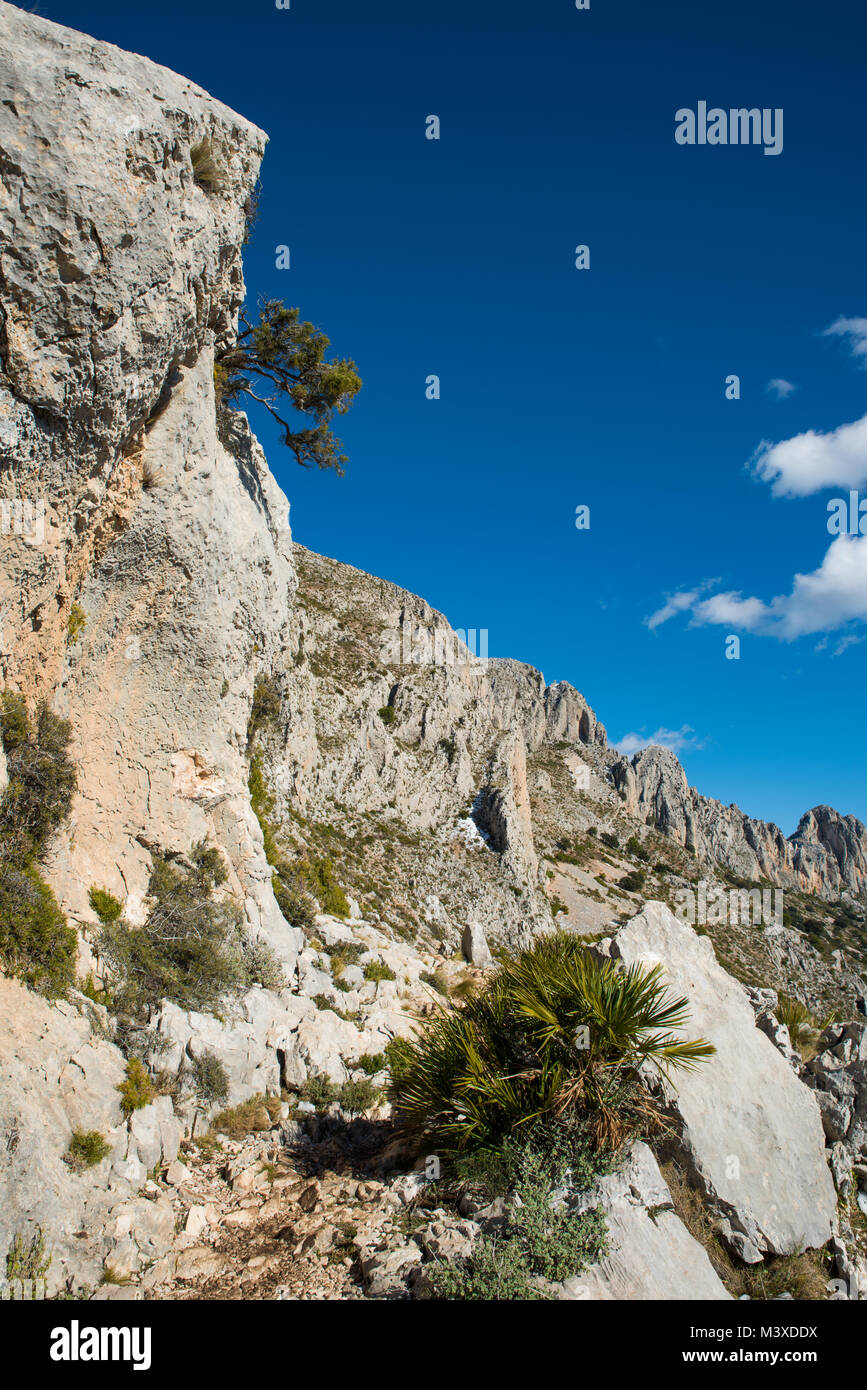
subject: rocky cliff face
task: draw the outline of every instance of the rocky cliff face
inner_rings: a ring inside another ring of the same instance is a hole
[[[225,442],[217,438],[212,364],[214,344],[232,335],[244,293],[241,258],[246,212],[264,147],[264,134],[187,81],[154,64],[2,4],[0,8],[0,491],[7,521],[2,538],[0,683],[34,697],[47,693],[74,724],[80,791],[67,844],[59,848],[51,874],[68,911],[87,922],[87,889],[97,881],[135,906],[147,886],[151,848],[182,851],[207,838],[224,849],[251,925],[287,951],[292,940],[274,904],[257,825],[248,805],[244,746],[256,651],[264,664],[280,661],[295,585],[287,505],[241,416]],[[193,166],[206,149],[217,172],[199,180]]]
[[[670,750],[654,746],[612,763],[612,778],[630,813],[647,819],[679,844],[691,849],[701,860],[722,865],[737,875],[753,881],[763,880],[833,899],[848,891],[862,897],[867,889],[867,828],[853,816],[842,816],[828,807],[818,807],[804,815],[795,833],[789,839],[773,824],[752,819],[733,804],[727,807],[689,787],[682,766]]]

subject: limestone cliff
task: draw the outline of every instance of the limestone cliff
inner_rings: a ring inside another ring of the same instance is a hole
[[[193,841],[209,838],[224,848],[251,924],[288,951],[292,939],[274,904],[258,826],[249,809],[244,754],[247,717],[256,664],[277,662],[284,646],[295,588],[287,507],[242,416],[234,424],[228,446],[217,437],[212,364],[214,345],[233,335],[244,289],[241,261],[245,216],[266,140],[261,132],[189,82],[145,60],[0,3],[0,493],[11,521],[2,536],[0,683],[33,697],[47,693],[73,723],[80,792],[66,844],[59,849],[51,874],[68,912],[87,921],[87,887],[97,881],[134,905],[146,888],[151,847],[187,851]],[[206,180],[195,173],[203,149],[213,165]]]

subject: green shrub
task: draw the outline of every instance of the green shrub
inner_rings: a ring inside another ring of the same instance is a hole
[[[364,977],[366,981],[374,982],[387,981],[394,981],[396,977],[394,972],[388,965],[381,961],[376,960],[367,963],[364,968]]]
[[[6,1280],[11,1281],[34,1281],[44,1278],[52,1262],[52,1257],[46,1253],[46,1244],[44,1234],[41,1227],[37,1227],[36,1231],[31,1238],[29,1244],[25,1245],[24,1236],[20,1233],[16,1234],[6,1256]]]
[[[378,714],[383,723],[387,725],[392,725],[396,720],[396,711],[394,707],[390,705],[386,705],[378,710]]]
[[[600,840],[608,847],[615,850],[619,848],[619,839],[615,834],[606,831],[599,836]]]
[[[207,847],[204,842],[199,842],[192,847],[190,858],[204,884],[211,889],[220,886],[226,882],[228,877],[228,872],[225,866],[222,855],[216,847]]]
[[[444,996],[448,997],[450,992],[449,982],[442,970],[437,970],[433,972],[422,972],[420,975],[420,981],[432,988],[438,993]]]
[[[268,944],[246,936],[241,911],[233,901],[214,898],[214,877],[225,872],[218,854],[194,846],[191,864],[155,857],[149,885],[149,911],[143,926],[131,927],[120,921],[108,923],[100,932],[100,948],[118,981],[114,991],[117,1005],[139,1018],[167,998],[185,1009],[215,1010],[223,1000],[257,983],[279,988],[284,977]]]
[[[364,945],[353,941],[342,941],[334,945],[324,947],[325,953],[329,955],[330,959],[332,975],[336,978],[340,975],[347,965],[355,965],[367,949]]]
[[[557,1146],[538,1145],[538,1133],[531,1128],[521,1142],[508,1139],[499,1151],[477,1156],[485,1165],[480,1169],[499,1193],[509,1193],[506,1223],[502,1232],[477,1240],[467,1261],[454,1264],[436,1263],[426,1274],[434,1298],[469,1300],[540,1300],[554,1296],[537,1281],[561,1282],[602,1257],[607,1251],[606,1222],[599,1207],[578,1214],[553,1201],[554,1193],[568,1173],[573,1187],[585,1186],[594,1176],[594,1167],[582,1154],[579,1171],[563,1162],[569,1146],[560,1142],[567,1134],[568,1126],[553,1125],[548,1128],[558,1139]]]
[[[316,904],[300,875],[281,873],[272,874],[273,891],[282,915],[291,926],[305,930],[312,930],[315,924]]]
[[[296,871],[320,905],[323,913],[345,919],[350,915],[349,904],[345,894],[336,879],[332,862],[329,857],[320,857],[310,860],[297,861]]]
[[[627,874],[620,878],[618,886],[626,891],[636,893],[641,892],[645,884],[645,875],[644,871],[635,871]]]
[[[66,641],[68,646],[75,645],[86,625],[87,620],[84,610],[78,602],[72,601],[67,621],[67,634]]]
[[[281,1106],[279,1098],[263,1094],[258,1094],[235,1106],[221,1112],[212,1122],[212,1130],[225,1134],[231,1138],[242,1138],[249,1134],[262,1131],[269,1128],[279,1117]]]
[[[248,782],[252,808],[263,832],[265,853],[269,863],[274,865],[278,858],[278,850],[270,818],[273,814],[275,806],[275,799],[268,789],[263,770],[263,758],[261,752],[255,752],[251,758]]]
[[[74,983],[77,939],[75,930],[68,925],[51,889],[32,863],[21,866],[0,861],[0,959],[6,972],[51,998],[63,996]]]
[[[373,1076],[384,1070],[387,1064],[385,1053],[373,1054],[365,1053],[358,1058],[357,1067],[369,1076]]]
[[[26,702],[23,696],[19,692],[3,691],[0,695],[0,735],[6,755],[11,755],[23,746],[31,736],[30,722],[28,717]]]
[[[278,721],[282,707],[279,689],[271,676],[262,673],[255,681],[247,732],[248,747],[252,744],[256,736],[263,728],[274,725]]]
[[[141,1059],[133,1057],[128,1060],[126,1067],[126,1079],[118,1087],[121,1097],[121,1109],[127,1117],[137,1110],[145,1107],[155,1099],[156,1091],[152,1081]]]
[[[673,1067],[692,1068],[715,1051],[705,1040],[685,1041],[670,1030],[681,1027],[687,1018],[687,1000],[669,997],[661,980],[661,967],[623,966],[591,956],[578,938],[562,931],[541,937],[517,957],[502,964],[496,974],[460,1006],[446,1006],[417,1031],[415,1038],[389,1050],[390,1095],[398,1122],[419,1133],[442,1154],[495,1145],[518,1127],[542,1115],[587,1116],[600,1144],[617,1145],[629,1130],[634,1112],[632,1101],[638,1067],[647,1060],[663,1071]]]
[[[96,1166],[110,1154],[111,1147],[99,1131],[90,1131],[74,1130],[65,1157],[66,1162],[77,1172]]]
[[[123,910],[121,902],[106,890],[92,886],[89,891],[89,904],[103,925],[113,922],[120,918]]]
[[[798,999],[779,993],[777,1005],[773,1011],[779,1022],[787,1026],[793,1047],[802,1053],[813,1053],[822,1026],[807,1007]]]
[[[225,1067],[220,1059],[211,1050],[205,1050],[192,1061],[192,1082],[197,1099],[206,1107],[226,1100],[229,1093],[229,1080]]]
[[[251,758],[248,782],[252,808],[262,828],[266,857],[273,870],[272,885],[280,910],[290,925],[309,931],[314,925],[317,901],[323,913],[344,918],[349,917],[349,905],[345,893],[337,882],[331,860],[324,856],[312,859],[300,858],[291,862],[281,851],[277,841],[278,831],[272,820],[276,803],[265,781],[262,753],[257,751]]]
[[[73,983],[77,940],[75,931],[68,926],[52,891],[41,875],[38,864],[52,837],[67,816],[76,784],[75,766],[68,755],[70,725],[55,716],[44,702],[38,708],[35,724],[31,724],[22,695],[3,691],[0,695],[0,735],[7,761],[8,782],[0,798],[0,963],[5,971],[52,998],[63,995]]]
[[[299,1098],[314,1105],[319,1111],[323,1110],[336,1101],[338,1093],[338,1088],[326,1075],[315,1075],[307,1078],[300,1089]]]
[[[361,1080],[348,1080],[342,1084],[338,1090],[336,1099],[341,1108],[352,1116],[362,1115],[372,1108],[379,1100],[380,1092],[368,1078]]]
[[[649,861],[649,855],[647,851],[636,836],[631,836],[627,841],[625,847],[628,853],[637,858],[644,861]]]
[[[52,836],[67,817],[76,785],[75,766],[68,754],[71,731],[69,723],[55,716],[44,702],[39,706],[34,727],[30,725],[22,697],[5,691],[0,706],[0,731],[7,760],[8,782],[0,802],[0,836],[7,854],[11,853],[20,862],[39,857]]]
[[[96,1004],[107,1007],[111,1006],[111,996],[107,988],[98,984],[91,970],[83,981],[79,982],[78,988],[82,994]]]

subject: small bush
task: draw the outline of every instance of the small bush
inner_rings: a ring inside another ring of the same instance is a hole
[[[134,1057],[128,1060],[126,1067],[126,1080],[118,1087],[121,1097],[121,1108],[124,1114],[128,1116],[152,1102],[156,1095],[155,1087],[142,1061]]]
[[[225,174],[217,159],[209,137],[204,137],[191,147],[190,155],[195,183],[207,193],[215,193],[221,191],[225,181]]]
[[[8,781],[0,802],[0,833],[7,859],[14,857],[21,863],[38,858],[68,815],[77,781],[75,767],[68,754],[71,731],[69,723],[53,714],[46,704],[39,705],[34,727],[30,724],[21,695],[4,692],[0,706],[0,731],[7,760]]]
[[[227,881],[228,875],[221,852],[215,847],[207,847],[204,842],[199,842],[192,847],[190,858],[204,884],[211,889],[222,885]]]
[[[379,1099],[380,1093],[368,1078],[363,1080],[349,1080],[342,1084],[338,1090],[336,1099],[341,1108],[352,1116],[361,1115],[372,1109]]]
[[[692,1068],[712,1055],[715,1049],[702,1039],[689,1042],[670,1030],[681,1028],[689,1012],[686,999],[669,997],[661,979],[661,967],[622,966],[590,956],[580,939],[564,931],[545,934],[513,960],[503,962],[496,974],[459,1006],[446,1007],[419,1029],[414,1039],[389,1046],[390,1094],[398,1123],[420,1134],[442,1155],[495,1146],[532,1118],[549,1115],[585,1117],[601,1146],[617,1147],[631,1131],[640,1107],[637,1095],[637,1068],[647,1061],[663,1071],[674,1067]]]
[[[278,721],[282,707],[279,689],[271,676],[262,673],[255,682],[247,731],[248,746],[252,744],[257,734],[263,729],[274,725]]]
[[[312,930],[315,924],[316,904],[305,884],[299,875],[288,875],[275,873],[272,877],[273,890],[282,915],[291,926],[305,930]]]
[[[320,905],[323,913],[342,918],[348,918],[350,914],[348,899],[336,879],[332,862],[328,857],[320,857],[312,860],[300,860],[296,866],[296,870]]]
[[[44,1278],[52,1262],[52,1257],[46,1253],[46,1243],[42,1227],[38,1227],[26,1246],[22,1233],[16,1233],[6,1257],[6,1280],[11,1281],[34,1281]]]
[[[119,920],[123,910],[122,903],[108,891],[92,886],[89,891],[89,904],[103,925]]]
[[[357,1067],[369,1076],[373,1076],[384,1070],[387,1064],[387,1060],[384,1053],[374,1054],[365,1053],[358,1058]]]
[[[111,1147],[99,1131],[90,1131],[74,1130],[64,1160],[77,1172],[96,1166],[111,1153]]]
[[[83,981],[79,982],[79,989],[82,994],[96,1004],[110,1008],[111,1002],[110,992],[102,985],[98,984],[91,970]]]
[[[114,992],[118,1006],[140,1018],[166,998],[184,1008],[205,1011],[216,1009],[222,1000],[255,984],[280,987],[283,973],[266,942],[246,936],[241,912],[232,900],[218,900],[214,895],[214,882],[226,874],[218,852],[194,846],[191,865],[156,857],[149,885],[149,911],[144,925],[132,928],[119,921],[105,925],[100,935],[100,947],[119,982]]]
[[[600,840],[609,848],[616,850],[618,849],[620,843],[619,839],[615,834],[606,831],[599,836]]]
[[[378,710],[378,714],[383,723],[390,726],[396,721],[396,711],[394,707],[390,705],[386,705]]]
[[[478,1239],[468,1260],[460,1264],[437,1263],[427,1274],[433,1297],[452,1300],[538,1300],[553,1297],[538,1281],[559,1282],[574,1275],[606,1254],[608,1241],[604,1216],[599,1208],[576,1214],[551,1202],[555,1189],[566,1177],[563,1147],[545,1150],[532,1143],[532,1130],[524,1142],[509,1141],[498,1151],[479,1155],[487,1178],[502,1192],[510,1192],[505,1228],[498,1234]],[[568,1172],[575,1188],[592,1179],[593,1166],[585,1162],[580,1176],[570,1167]]]
[[[442,970],[437,970],[433,972],[422,972],[420,976],[420,980],[427,985],[443,996],[449,997],[450,989],[448,981]]]
[[[774,1013],[779,1022],[787,1026],[792,1044],[799,1052],[812,1051],[820,1031],[817,1021],[807,1007],[799,1000],[780,993]]]
[[[279,1118],[281,1103],[279,1098],[262,1094],[258,1094],[236,1106],[223,1111],[213,1120],[212,1129],[231,1138],[242,1138],[249,1134],[266,1130]]]
[[[645,873],[642,871],[634,871],[623,876],[619,881],[618,886],[626,891],[637,893],[641,892],[645,884]]]
[[[332,975],[337,979],[347,965],[356,965],[367,948],[359,943],[351,941],[344,941],[332,946],[327,946],[323,948],[330,958]]]
[[[66,640],[67,646],[74,646],[84,629],[87,621],[85,612],[78,602],[72,601],[67,621],[67,633]]]
[[[338,1088],[326,1075],[313,1075],[304,1082],[299,1093],[300,1099],[314,1105],[318,1111],[323,1110],[336,1101],[338,1093]]]
[[[229,1078],[222,1062],[211,1050],[205,1050],[198,1057],[193,1058],[192,1071],[192,1083],[197,1099],[206,1107],[226,1100],[229,1093]]]
[[[68,754],[70,724],[54,715],[44,703],[39,706],[35,723],[31,724],[23,696],[14,692],[1,692],[0,697],[0,735],[7,761],[8,782],[0,798],[0,963],[7,972],[50,997],[63,996],[73,983],[77,941],[75,931],[68,926],[52,891],[40,873],[38,862],[69,811],[76,784],[76,770]]]
[[[627,841],[625,847],[628,853],[637,858],[644,861],[649,861],[650,856],[639,840],[636,836],[631,836]]]
[[[387,981],[394,981],[396,977],[394,972],[388,965],[381,961],[371,961],[366,964],[364,968],[364,977],[366,981],[374,982]]]
[[[68,925],[52,891],[33,864],[18,865],[0,862],[0,958],[6,971],[49,998],[62,997],[74,983],[77,940],[75,930]]]

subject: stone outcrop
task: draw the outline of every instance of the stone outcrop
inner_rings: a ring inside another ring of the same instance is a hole
[[[690,788],[679,760],[669,749],[652,745],[627,758],[614,759],[611,768],[612,779],[630,814],[648,820],[674,841],[695,853],[700,860],[718,864],[751,882],[766,881],[836,900],[845,890],[863,896],[867,890],[867,828],[853,816],[843,816],[823,805],[805,814],[794,834],[788,839],[776,825],[750,818],[735,805],[727,806]]]
[[[717,1048],[710,1062],[690,1072],[678,1071],[661,1084],[666,1105],[679,1130],[684,1156],[692,1177],[712,1207],[760,1253],[789,1254],[808,1246],[823,1246],[833,1233],[836,1217],[836,1195],[826,1159],[821,1117],[813,1097],[764,1033],[758,1027],[745,989],[719,966],[709,941],[678,920],[663,903],[651,902],[603,948],[626,965],[662,963],[670,991],[687,999],[689,1007],[688,1035],[705,1037]]]
[[[671,1195],[650,1149],[643,1143],[636,1143],[624,1164],[611,1174],[604,1177],[576,1203],[576,1210],[586,1210],[598,1205],[604,1211],[608,1230],[609,1252],[603,1260],[561,1285],[559,1295],[562,1300],[726,1300],[731,1297],[713,1268],[706,1252],[688,1231],[673,1209]]]
[[[833,1023],[822,1034],[817,1055],[807,1062],[803,1072],[803,1081],[814,1090],[821,1112],[826,1134],[831,1144],[844,1144],[854,1162],[863,1164],[867,1159],[867,1022]]]
[[[241,415],[218,439],[213,378],[213,347],[232,339],[244,290],[241,257],[246,212],[264,147],[265,135],[182,77],[140,58],[0,3],[0,238],[3,244],[0,358],[0,499],[29,507],[42,518],[36,531],[3,528],[0,609],[4,619],[0,682],[31,695],[49,693],[57,710],[72,719],[80,788],[69,834],[51,869],[65,908],[82,922],[93,921],[86,895],[95,882],[128,901],[130,917],[146,889],[153,847],[184,852],[203,838],[222,848],[252,931],[263,934],[288,962],[298,946],[277,910],[246,785],[246,727],[254,675],[282,658],[294,587],[287,505]],[[199,180],[194,160],[204,147],[218,174]],[[77,635],[68,625],[73,603],[84,625]]]
[[[127,1123],[121,1111],[118,1088],[126,1074],[126,1063],[118,1048],[106,1039],[103,1012],[81,996],[53,1005],[14,982],[0,977],[0,1251],[4,1256],[19,1235],[27,1246],[41,1228],[50,1261],[46,1281],[49,1292],[98,1286],[106,1264],[124,1265],[117,1273],[132,1273],[154,1256],[155,1243],[171,1244],[172,1222],[153,1214],[151,1201],[137,1208],[133,1198],[156,1163],[175,1159],[182,1133],[167,1096],[137,1111]],[[99,1132],[109,1148],[106,1158],[93,1168],[76,1171],[65,1158],[74,1132]]]

